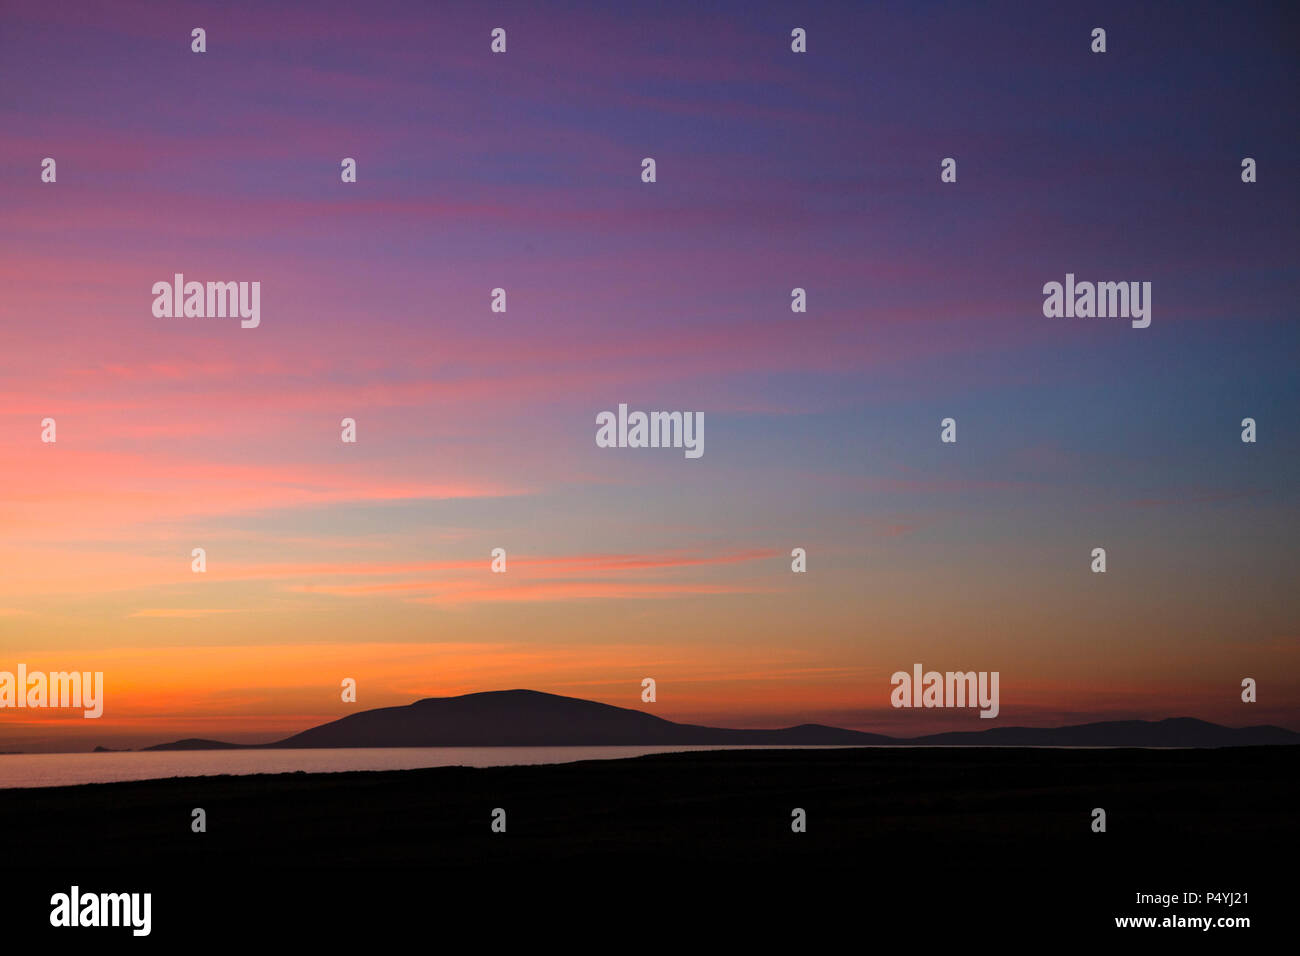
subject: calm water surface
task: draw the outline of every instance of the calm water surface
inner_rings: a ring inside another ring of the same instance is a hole
[[[723,747],[701,746],[657,747],[620,746],[594,747],[567,747],[406,748],[192,751],[0,755],[0,788],[41,787],[193,776],[302,772],[382,771],[448,766],[479,767],[560,763],[596,759],[613,759],[660,753],[732,749],[844,749],[833,747]]]

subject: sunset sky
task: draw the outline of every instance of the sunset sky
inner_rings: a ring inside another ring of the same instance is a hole
[[[948,4],[422,4],[117,3],[96,10],[5,0],[0,5],[0,669],[104,671],[107,702],[99,721],[68,711],[0,710],[0,750],[80,750],[192,737],[268,741],[363,708],[518,686],[644,709],[674,720],[754,727],[816,722],[907,736],[943,730],[1177,716],[1300,729],[1300,392],[1299,131],[1278,90],[1296,87],[1296,33],[1263,6],[1247,17],[1188,3],[1176,19],[1110,3],[1067,14],[1028,4],[954,11]],[[928,669],[1000,671],[1002,712],[891,710],[889,675],[919,662]],[[618,408],[703,411],[706,452],[597,448],[595,415]],[[261,321],[153,317],[151,285],[178,272],[196,281],[261,281]],[[1077,278],[1152,282],[1152,321],[1044,318],[1042,285]],[[1092,27],[1108,29],[1108,53],[1089,52]],[[790,52],[792,27],[808,29],[808,54]],[[340,183],[341,158],[357,159],[358,183]],[[808,550],[808,574],[790,573],[793,547]],[[939,161],[957,159],[958,183],[940,183]],[[508,313],[489,312],[490,290],[507,289]],[[939,421],[957,419],[958,443],[941,444]],[[495,26],[508,30],[508,53],[488,52]],[[790,312],[793,287],[808,289],[808,313]],[[1107,549],[1107,574],[1089,572],[1092,548]],[[358,443],[340,442],[341,418],[356,418]],[[1259,703],[1240,702],[1245,676],[1259,681]],[[658,680],[658,702],[640,702],[641,678]],[[208,573],[190,572],[192,548],[207,549]],[[1259,182],[1241,183],[1244,156],[1258,160]],[[207,53],[189,51],[194,26],[207,29]],[[1258,443],[1240,441],[1242,418],[1258,421]],[[507,549],[507,574],[488,570],[495,547]],[[357,704],[339,700],[345,677],[358,680]],[[39,181],[45,156],[57,159],[57,183]],[[645,156],[657,159],[657,183],[639,180]],[[39,440],[44,417],[57,420],[57,443]]]

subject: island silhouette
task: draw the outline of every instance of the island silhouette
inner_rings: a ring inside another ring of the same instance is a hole
[[[1272,725],[1231,728],[1192,718],[1098,722],[1052,728],[998,727],[980,731],[950,732],[903,738],[814,724],[775,729],[732,729],[677,723],[642,711],[521,688],[418,700],[408,705],[370,709],[329,722],[278,741],[260,744],[240,744],[192,738],[142,748],[149,751],[176,750],[530,746],[849,746],[1173,747],[1198,748],[1299,744],[1300,734]]]

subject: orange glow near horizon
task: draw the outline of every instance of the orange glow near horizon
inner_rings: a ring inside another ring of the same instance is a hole
[[[1098,139],[1089,85],[1044,140],[1039,97],[990,86],[1006,123],[964,140],[984,157],[961,188],[922,170],[954,149],[951,87],[979,64],[924,44],[899,44],[908,82],[883,98],[862,77],[853,43],[831,44],[815,57],[776,56],[764,18],[726,18],[726,44],[709,28],[661,35],[635,18],[600,16],[598,43],[543,12],[518,10],[518,27],[538,38],[502,59],[454,42],[437,53],[445,81],[429,82],[429,27],[422,10],[239,4],[239,42],[193,58],[167,16],[142,5],[16,5],[0,30],[8,83],[0,112],[0,669],[103,671],[105,716],[0,709],[0,750],[135,746],[190,736],[269,741],[361,709],[466,692],[528,687],[718,726],[777,727],[811,721],[907,737],[942,730],[1176,717],[1300,728],[1300,591],[1295,585],[1300,503],[1292,176],[1241,184],[1222,153],[1246,105],[1263,121],[1256,149],[1289,156],[1284,116],[1218,95],[1220,133],[1191,142],[1144,123]],[[1154,324],[1047,318],[1039,290],[1071,268],[1094,277],[1156,282]],[[890,675],[920,662],[927,670],[1000,672],[1000,715],[890,708]],[[597,417],[620,407],[701,415],[699,458],[678,447],[604,447]],[[258,282],[260,318],[155,314],[153,286],[180,273],[192,282]],[[1149,210],[1123,230],[1106,204],[1080,200],[1087,187]],[[638,180],[647,129],[665,158],[655,186]],[[360,178],[344,184],[336,162],[365,148]],[[1161,160],[1130,164],[1132,135],[1160,153]],[[1237,422],[1258,415],[1258,441],[1243,443]],[[490,291],[509,286],[508,312],[491,312]],[[658,681],[657,703],[640,703],[641,678]],[[41,157],[58,158],[58,180],[41,182]],[[1258,680],[1258,703],[1241,702],[1242,678]],[[357,704],[340,701],[340,681],[358,680]],[[1096,546],[1109,552],[1106,574],[1088,568]],[[959,442],[940,438],[946,417],[960,421]]]
[[[733,664],[719,659],[716,651],[688,644],[623,646],[488,644],[336,644],[128,648],[75,655],[78,667],[105,673],[105,716],[89,721],[73,710],[14,710],[5,714],[8,749],[88,749],[93,745],[140,746],[186,737],[203,737],[245,743],[268,742],[366,708],[404,705],[416,699],[524,687],[646,711],[673,720],[717,726],[765,727],[820,723],[904,737],[955,729],[985,730],[973,712],[895,711],[880,702],[887,697],[891,668],[827,666],[809,652],[741,650]],[[1214,687],[1142,686],[1132,681],[1111,683],[1102,691],[1043,680],[1021,685],[1016,672],[1002,671],[1002,726],[1161,716],[1186,710],[1199,695],[1214,693]],[[70,669],[69,655],[29,654],[20,658],[30,672]],[[653,674],[661,687],[656,704],[640,702],[640,678]],[[358,704],[343,704],[338,690],[343,676],[358,681]],[[1071,711],[1059,702],[1086,697],[1086,709]],[[1219,718],[1231,724],[1228,707]]]

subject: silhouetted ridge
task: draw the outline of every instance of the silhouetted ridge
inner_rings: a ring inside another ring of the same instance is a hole
[[[1264,725],[1241,728],[1230,728],[1193,718],[1168,718],[1158,721],[1113,721],[1055,728],[1008,727],[969,732],[955,732],[930,735],[916,741],[933,745],[1034,746],[1175,747],[1214,747],[1300,743],[1300,734],[1278,727]]]
[[[351,715],[258,748],[474,747],[503,746],[646,746],[837,745],[1211,747],[1300,743],[1300,734],[1272,726],[1229,728],[1190,718],[1174,718],[1158,721],[1116,721],[1055,728],[998,727],[977,731],[943,733],[914,738],[897,738],[813,724],[762,730],[714,728],[677,723],[637,710],[530,690],[516,689],[419,700],[409,705],[373,709]],[[192,739],[145,748],[149,750],[232,749],[242,745]]]
[[[862,743],[887,741],[881,736],[809,725],[779,730],[734,730],[680,724],[643,712],[590,701],[527,690],[473,693],[457,697],[423,699],[404,707],[381,708],[356,714],[298,734],[274,745],[282,747],[325,747],[555,746],[738,744]]]
[[[171,743],[142,748],[146,750],[208,750],[231,749],[248,749],[247,745],[236,744],[197,738],[188,738]]]

